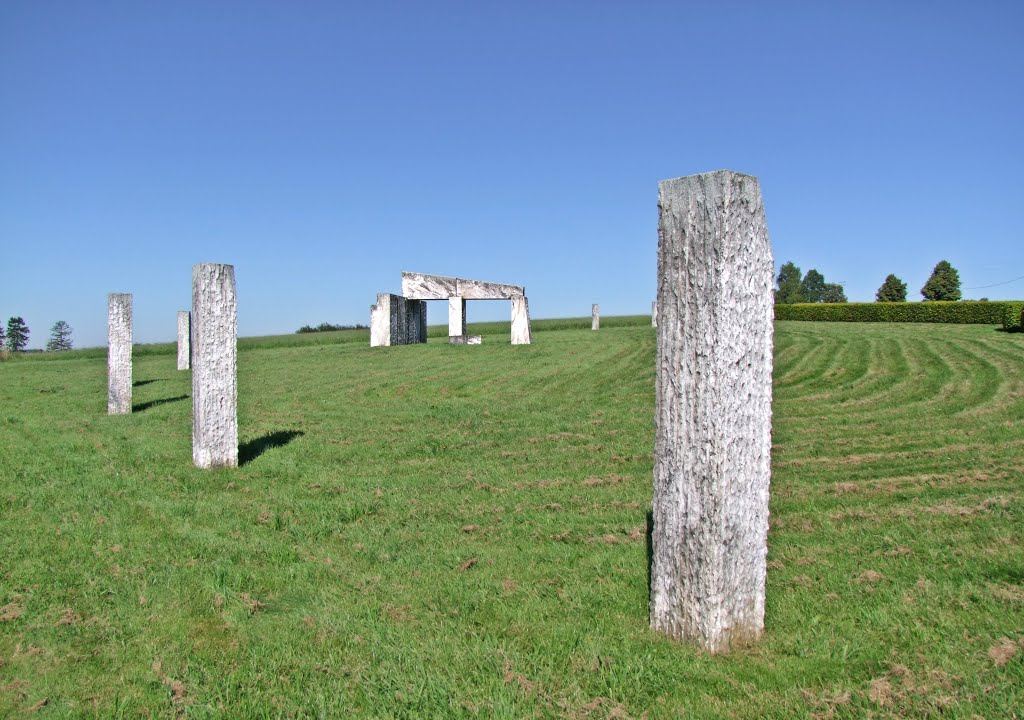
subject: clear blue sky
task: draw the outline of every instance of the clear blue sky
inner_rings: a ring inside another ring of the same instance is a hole
[[[524,284],[534,317],[585,316],[596,301],[605,315],[647,313],[656,288],[657,181],[726,167],[760,177],[777,266],[788,260],[843,283],[850,300],[869,301],[888,272],[904,278],[913,300],[937,261],[947,258],[960,272],[965,297],[1024,298],[1024,281],[970,291],[1024,275],[1024,10],[1022,2],[486,2],[49,2],[5,0],[0,11],[0,318],[22,315],[32,330],[31,347],[42,347],[56,319],[72,324],[77,346],[106,344],[106,293],[134,292],[136,341],[173,340],[177,311],[190,305],[191,266],[198,262],[232,262],[238,279],[240,335],[290,332],[307,322],[365,323],[377,291],[399,292],[401,269]],[[469,303],[469,321],[507,317],[507,303]],[[445,322],[446,306],[432,303],[430,322]]]

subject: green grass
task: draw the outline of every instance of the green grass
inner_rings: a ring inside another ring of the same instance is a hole
[[[0,716],[79,717],[565,717],[569,718],[770,717],[1019,717],[1024,706],[1024,460],[1024,336],[977,326],[778,323],[766,636],[755,646],[716,658],[648,631],[646,519],[651,497],[654,333],[647,318],[603,321],[600,333],[580,328],[590,319],[536,322],[533,346],[509,346],[507,323],[469,328],[486,336],[480,347],[451,347],[437,339],[420,346],[370,349],[363,331],[240,340],[239,377],[242,468],[199,472],[190,463],[190,373],[176,371],[170,349],[135,352],[135,414],[106,417],[106,366],[101,352],[12,359],[0,365]]]

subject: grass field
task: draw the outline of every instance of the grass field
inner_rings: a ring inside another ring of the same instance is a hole
[[[654,332],[645,318],[609,322],[591,333],[588,320],[537,323],[534,345],[510,347],[507,323],[469,328],[487,334],[480,347],[421,346],[369,349],[364,331],[241,340],[238,369],[242,468],[200,472],[191,466],[190,373],[176,371],[170,345],[136,352],[134,414],[106,417],[106,367],[102,351],[18,358],[0,364],[0,717],[563,717],[567,718],[1024,717],[1024,336],[981,326],[779,323],[776,330],[774,445],[766,632],[757,646],[713,657],[648,631],[646,520],[651,498]]]

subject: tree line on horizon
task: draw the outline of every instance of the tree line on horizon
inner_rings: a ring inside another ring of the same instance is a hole
[[[22,317],[12,317],[7,320],[6,329],[0,324],[0,348],[14,353],[25,352],[30,335],[30,329]],[[66,321],[59,320],[51,327],[51,335],[46,346],[46,351],[64,351],[73,349],[72,334],[73,330]]]
[[[775,304],[820,303],[846,303],[847,299],[842,287],[837,283],[826,283],[823,275],[815,269],[810,269],[802,277],[800,268],[791,261],[780,267],[775,294]],[[958,272],[948,261],[942,260],[934,268],[930,277],[920,291],[925,301],[956,301],[962,299]],[[875,302],[907,302],[907,284],[894,274],[889,274],[876,292]]]

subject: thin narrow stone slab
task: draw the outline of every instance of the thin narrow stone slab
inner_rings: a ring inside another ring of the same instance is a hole
[[[652,300],[651,309],[651,323],[652,327],[657,327],[657,302]]]
[[[511,345],[532,344],[532,328],[529,313],[528,301],[525,295],[511,298]]]
[[[193,406],[193,463],[200,468],[238,467],[237,382],[237,296],[233,265],[217,264],[198,264],[193,267],[193,307],[192,314],[194,347],[192,384]]]
[[[132,318],[133,304],[133,295],[126,293],[113,293],[108,295],[108,401],[107,412],[111,415],[132,413],[132,389],[133,385],[132,360],[133,326]]]
[[[177,352],[177,370],[186,370],[190,369],[191,362],[191,313],[188,311],[178,311],[177,317],[178,329]]]
[[[461,336],[465,335],[467,313],[466,302],[462,297],[454,296],[449,299],[449,336]]]
[[[478,335],[450,335],[448,339],[449,343],[453,345],[478,345],[482,344],[482,336]]]
[[[758,179],[726,170],[660,182],[659,187],[659,224],[656,377],[656,411],[650,619],[652,628],[677,639],[692,641],[712,652],[722,652],[762,635],[764,619],[771,437],[773,262]]]
[[[598,304],[592,304],[592,330],[595,331],[599,330],[600,326],[600,312]]]

